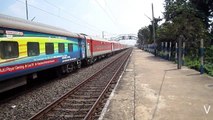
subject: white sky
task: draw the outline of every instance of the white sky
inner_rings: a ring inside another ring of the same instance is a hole
[[[29,18],[30,20],[35,17],[34,21],[55,26],[66,29],[72,32],[83,33],[96,36],[101,36],[102,31],[104,31],[106,37],[110,37],[114,35],[123,34],[137,34],[138,30],[142,27],[149,25],[151,23],[149,19],[144,15],[146,15],[152,19],[151,4],[152,2],[154,5],[154,11],[155,17],[163,17],[164,8],[163,5],[164,0],[28,0],[29,8],[28,6],[29,12]],[[1,4],[0,5],[0,13],[8,15],[22,18],[26,19],[25,8],[25,0],[0,0]]]

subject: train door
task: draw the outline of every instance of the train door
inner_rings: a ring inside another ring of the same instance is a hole
[[[87,50],[87,57],[90,58],[93,56],[92,51],[92,40],[90,39],[85,40],[88,42],[86,42]]]
[[[91,55],[91,59],[93,57],[94,53],[94,48],[93,50],[94,44],[92,38],[90,41],[90,46],[91,50],[90,48]]]
[[[85,40],[84,40],[81,38],[79,38],[78,44],[79,44],[80,58],[83,59],[85,58],[85,50],[86,52],[85,47]]]

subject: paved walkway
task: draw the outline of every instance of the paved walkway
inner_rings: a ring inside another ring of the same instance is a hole
[[[184,67],[180,70],[176,70],[176,64],[159,58],[154,57],[153,55],[138,49],[134,49],[130,62],[113,95],[103,117],[103,120],[213,120],[213,78],[206,75],[200,75],[197,71]]]

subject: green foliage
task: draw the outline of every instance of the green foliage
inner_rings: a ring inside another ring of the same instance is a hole
[[[201,69],[200,68],[200,63],[199,58],[192,58],[188,56],[186,57],[185,58],[185,65],[189,67],[190,68],[197,70]]]
[[[169,39],[173,40],[178,38],[181,34],[182,35],[184,36],[186,41],[191,42],[196,42],[196,40],[200,40],[201,38],[206,39],[207,31],[207,30],[204,25],[204,23],[201,18],[198,17],[198,11],[191,2],[190,2],[186,0],[175,0],[177,1],[171,0],[165,0],[165,11],[164,16],[166,20],[165,24],[164,25],[163,23],[161,28],[164,28],[169,29],[165,31],[167,32],[161,32],[162,29],[158,30],[158,34],[165,34],[163,35],[159,35],[159,39]],[[167,35],[172,32],[172,35],[171,34],[168,38],[162,37]],[[170,37],[173,36],[173,39]]]
[[[153,25],[151,24],[145,27],[142,27],[140,30],[139,28],[138,35],[139,40],[136,42],[140,45],[145,44],[152,44],[154,42],[153,37]],[[158,28],[158,22],[159,22],[163,19],[158,18],[154,18],[154,22],[155,30],[159,29]]]
[[[206,73],[212,76],[213,76],[213,47],[211,46],[210,47],[206,47],[205,49],[204,56],[205,56],[204,59],[204,69]]]
[[[152,42],[151,39],[151,35],[150,37],[151,33],[150,35],[150,29],[148,27],[145,27],[141,28],[138,32],[138,39],[139,37],[138,43],[141,44],[147,44]]]
[[[213,46],[209,46],[211,47],[207,47],[205,48],[204,57],[205,55],[204,61],[208,63],[213,63]]]
[[[189,0],[191,4],[192,4],[195,9],[196,7],[197,12],[197,16],[203,21],[206,27],[206,28],[210,28],[210,25],[211,27],[213,22],[210,20],[213,16],[213,1],[211,0]]]
[[[213,0],[165,0],[164,8],[165,8],[164,16],[165,22],[159,26],[155,23],[157,27],[156,30],[156,40],[159,46],[161,42],[172,42],[173,44],[172,48],[174,48],[175,44],[174,43],[181,37],[179,36],[183,36],[187,51],[185,59],[185,65],[186,65],[191,68],[198,70],[200,69],[199,51],[200,47],[200,40],[203,39],[204,41],[205,50],[204,61],[205,61],[204,65],[204,69],[206,73],[213,76],[213,48],[210,43],[212,43],[211,39],[213,39],[213,21],[211,20],[213,17]],[[152,25],[149,25],[148,27],[140,29],[138,33],[142,34],[143,36],[147,35],[145,36],[147,37],[139,38],[142,42],[142,38],[145,44],[149,44],[153,42],[153,38],[151,37],[153,32],[152,29]],[[163,51],[158,51],[159,56],[163,56],[165,54],[161,52]],[[146,28],[148,32],[144,32]],[[173,55],[174,54],[174,50],[173,49],[172,54]]]
[[[199,58],[195,58],[187,57],[185,59],[185,65],[192,69],[194,69],[198,71],[200,70],[200,63]],[[209,62],[205,62],[204,67],[204,72],[212,76],[213,76],[213,64]]]
[[[205,64],[204,67],[205,73],[209,74],[209,75],[213,76],[213,64],[209,63]]]
[[[159,27],[156,33],[157,33],[157,39],[159,42],[164,41],[175,41],[176,38],[174,37],[176,36],[174,30],[176,30],[172,28],[174,27],[173,24],[174,23],[166,22],[164,23],[160,26]]]

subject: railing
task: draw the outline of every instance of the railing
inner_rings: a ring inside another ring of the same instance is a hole
[[[193,53],[189,53],[189,51],[193,51],[188,49],[190,48],[184,47],[186,46],[184,42],[183,41],[182,48],[182,65],[185,65],[193,69],[195,69],[201,72],[201,66],[204,67],[203,68],[205,73],[206,73],[213,76],[213,47],[210,46],[205,48],[197,48]],[[146,44],[141,46],[142,49],[150,53],[155,54],[155,48],[156,50],[156,56],[160,57],[164,59],[172,61],[177,62],[178,54],[178,46],[176,42],[161,42],[154,46],[154,44]],[[204,56],[204,60],[203,61],[204,65],[203,66],[201,64],[201,58],[202,54]]]

